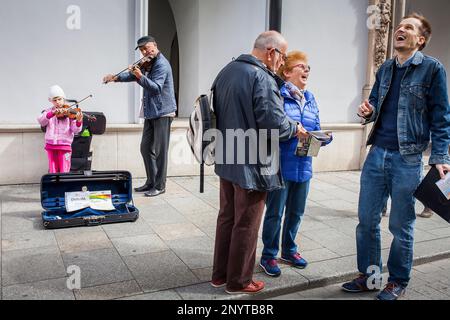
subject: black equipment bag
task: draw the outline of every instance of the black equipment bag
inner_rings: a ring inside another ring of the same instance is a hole
[[[105,115],[101,112],[95,112],[83,111],[84,116],[83,119],[83,130],[87,128],[91,134],[92,135],[101,135],[105,133],[106,127],[106,119]]]
[[[131,173],[124,171],[94,171],[94,172],[58,174],[47,174],[42,177],[40,186],[41,202],[43,208],[42,217],[44,227],[48,229],[83,226],[94,226],[103,224],[123,222],[133,222],[137,220],[139,216],[139,211],[134,205],[132,197],[132,178]],[[68,213],[66,210],[65,200],[66,192],[76,192],[79,191],[111,191],[113,205],[116,210],[106,211],[95,210],[89,207],[76,211]]]
[[[438,170],[433,166],[427,175],[417,189],[413,195],[426,206],[432,210],[441,217],[449,223],[450,223],[450,200],[448,200],[441,191],[436,184],[440,179],[440,175]]]
[[[92,138],[92,136],[86,136],[88,137],[80,136],[75,136],[72,145],[71,169],[70,171],[73,172],[87,171],[91,170],[92,158],[92,153],[90,149]]]

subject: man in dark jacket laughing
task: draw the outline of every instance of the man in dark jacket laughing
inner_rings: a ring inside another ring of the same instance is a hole
[[[217,128],[223,140],[216,148],[216,163],[215,172],[220,178],[220,208],[217,224],[213,272],[211,284],[215,287],[226,286],[226,290],[229,294],[252,293],[260,292],[264,287],[264,282],[252,280],[256,256],[257,237],[263,213],[267,192],[281,188],[283,183],[279,168],[279,160],[278,143],[296,136],[308,135],[304,128],[286,117],[275,74],[279,67],[284,64],[288,44],[280,33],[273,31],[263,32],[256,40],[252,53],[242,55],[224,68],[219,74],[213,84],[214,94],[214,107],[217,119]]]

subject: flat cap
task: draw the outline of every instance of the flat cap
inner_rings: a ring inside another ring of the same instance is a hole
[[[140,47],[141,47],[148,43],[149,42],[156,42],[155,38],[151,36],[145,36],[141,38],[137,41],[137,47],[134,49],[136,50]]]

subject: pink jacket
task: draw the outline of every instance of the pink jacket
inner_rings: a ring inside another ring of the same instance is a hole
[[[40,115],[37,120],[41,126],[46,127],[45,140],[46,144],[57,145],[71,145],[74,139],[74,135],[80,132],[82,128],[82,124],[68,118],[59,119],[51,113],[55,108],[49,108]],[[53,115],[49,120],[47,115]]]

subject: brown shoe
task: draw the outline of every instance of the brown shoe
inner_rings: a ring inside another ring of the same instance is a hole
[[[218,280],[211,280],[210,284],[211,284],[212,287],[216,288],[220,288],[225,286],[226,284],[226,279],[222,279]]]
[[[433,216],[434,212],[429,208],[425,208],[420,214],[418,214],[419,217],[426,218],[431,218]]]
[[[254,294],[258,293],[264,289],[265,285],[266,284],[262,281],[251,281],[251,283],[245,288],[238,290],[232,290],[226,289],[225,291],[229,294],[233,295],[234,294]]]

